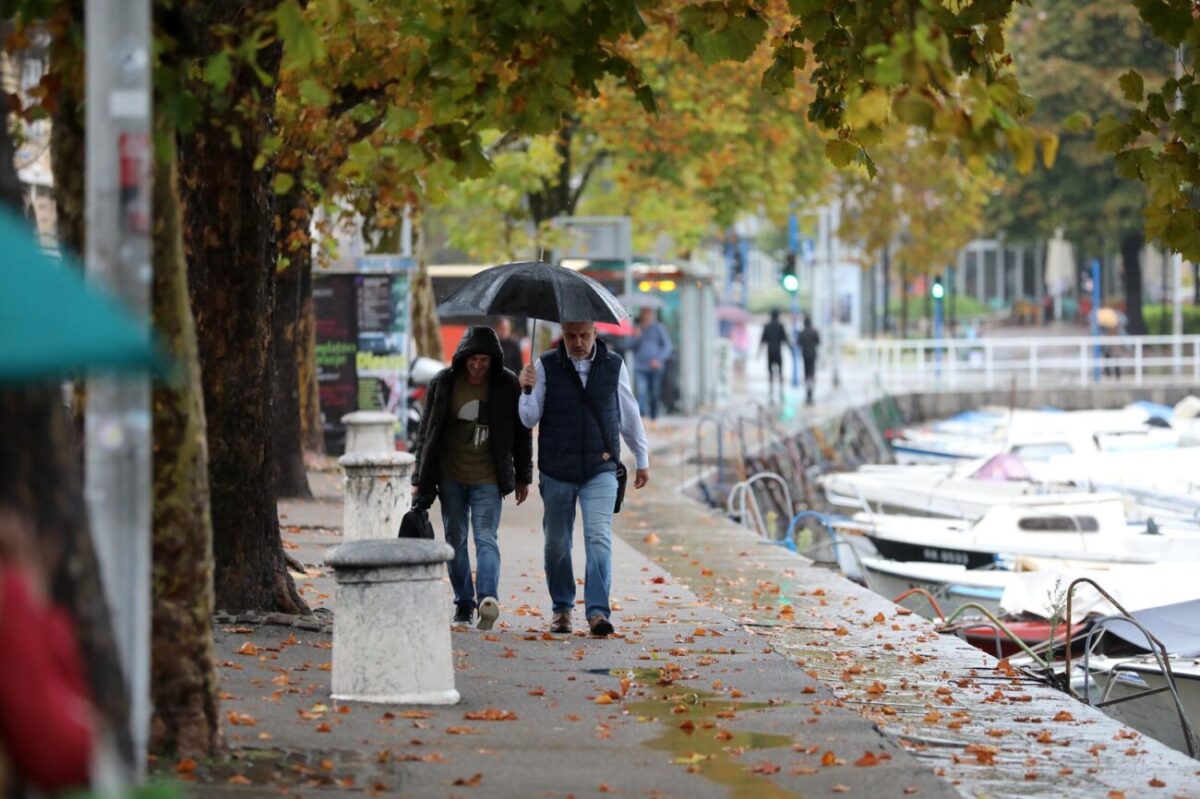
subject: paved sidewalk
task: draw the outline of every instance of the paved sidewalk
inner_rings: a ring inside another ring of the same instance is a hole
[[[465,627],[452,634],[461,704],[450,708],[403,708],[332,702],[329,696],[329,631],[261,624],[220,624],[216,636],[230,757],[189,771],[195,795],[248,797],[348,792],[390,796],[652,797],[935,796],[1058,796],[1154,795],[1200,798],[1200,766],[1051,691],[998,673],[993,660],[861,588],[723,520],[675,490],[696,468],[679,448],[691,445],[691,420],[664,420],[653,436],[658,455],[651,488],[631,494],[614,538],[614,619],[619,635],[608,639],[547,634],[549,607],[541,563],[540,502],[535,493],[521,508],[506,500],[500,538],[503,559],[500,624],[489,634]],[[322,564],[325,549],[340,542],[340,474],[313,474],[318,501],[280,503],[285,545],[309,570],[297,583],[314,608],[331,607],[334,581]],[[576,534],[576,573],[582,576],[582,540]],[[447,624],[453,611],[448,581],[444,586]],[[381,624],[404,624],[400,615]]]
[[[548,635],[549,607],[541,563],[540,505],[535,496],[521,508],[505,503],[502,532],[501,621],[490,634],[464,627],[453,634],[460,706],[410,709],[334,703],[329,698],[330,635],[270,625],[225,624],[217,630],[223,703],[233,758],[195,770],[197,794],[251,796],[347,789],[390,795],[431,796],[524,796],[783,797],[853,790],[858,795],[888,795],[897,785],[918,796],[953,796],[954,791],[860,716],[833,706],[832,694],[788,659],[693,593],[618,537],[614,542],[614,638]],[[339,540],[333,527],[337,502],[284,503],[285,542],[304,564],[318,564],[324,547]],[[330,606],[333,578],[316,566],[299,585],[313,606]],[[488,711],[512,712],[516,720],[490,721],[467,718]],[[318,487],[328,492],[337,478],[319,474]],[[582,541],[576,548],[577,574],[582,574]],[[447,624],[452,610],[448,582],[445,587]],[[380,623],[404,623],[401,616]]]

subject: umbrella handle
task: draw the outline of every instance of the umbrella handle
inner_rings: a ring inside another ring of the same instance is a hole
[[[536,329],[537,319],[531,319],[532,324],[531,333],[531,364],[536,353]],[[527,395],[532,393],[532,387],[523,387],[523,393]]]

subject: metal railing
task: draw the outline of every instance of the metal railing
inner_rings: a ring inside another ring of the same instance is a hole
[[[1200,384],[1200,335],[1168,336],[1097,336],[954,339],[864,340],[843,345],[842,361],[875,376],[887,390],[952,390],[1017,386],[1029,388],[1123,382],[1138,386],[1186,381]]]

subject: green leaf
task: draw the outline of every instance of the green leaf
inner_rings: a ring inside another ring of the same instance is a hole
[[[849,165],[854,159],[858,153],[859,148],[849,142],[838,139],[826,141],[825,146],[825,154],[828,160],[835,166],[839,168],[843,168]]]
[[[1092,128],[1092,122],[1089,116],[1083,111],[1075,111],[1066,118],[1063,122],[1063,129],[1070,133],[1082,133]]]
[[[679,13],[683,36],[689,47],[706,65],[725,60],[745,61],[751,55],[761,42],[768,28],[765,20],[754,11],[748,9],[744,15],[731,15],[718,3],[708,3],[698,6],[687,6]]]
[[[1123,92],[1125,99],[1131,103],[1138,104],[1142,102],[1144,95],[1144,83],[1141,74],[1134,70],[1129,70],[1120,77],[1118,82]]]
[[[636,99],[641,106],[647,113],[654,114],[658,114],[658,108],[653,89],[648,85],[643,84],[636,89],[634,93]]]
[[[1096,136],[1095,145],[1099,150],[1116,153],[1137,139],[1137,132],[1111,115],[1105,115],[1095,126]]]
[[[205,64],[204,71],[204,79],[219,93],[224,92],[232,77],[232,63],[228,53],[221,51],[209,57]]]
[[[296,0],[283,0],[276,9],[275,18],[280,37],[284,44],[284,68],[300,70],[324,61],[326,57],[326,48],[314,28],[305,18]]]
[[[299,83],[299,93],[302,100],[310,106],[318,108],[326,108],[332,103],[332,96],[331,92],[312,78],[306,78]]]
[[[275,175],[273,181],[273,189],[276,195],[282,195],[288,193],[293,187],[295,183],[295,179],[290,173],[284,172],[280,172]]]

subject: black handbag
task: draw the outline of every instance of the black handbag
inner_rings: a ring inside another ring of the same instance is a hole
[[[398,538],[427,539],[431,540],[435,538],[433,526],[429,518],[428,511],[430,503],[425,502],[423,496],[418,495],[409,511],[404,514],[399,527]]]
[[[605,438],[604,445],[609,452],[605,454],[610,457],[615,450],[613,443],[609,440],[605,429],[594,406],[583,385],[578,373],[574,373],[576,385],[584,402],[592,416],[601,434]],[[613,514],[620,512],[626,490],[628,471],[624,464],[618,460],[616,466],[617,490]]]

